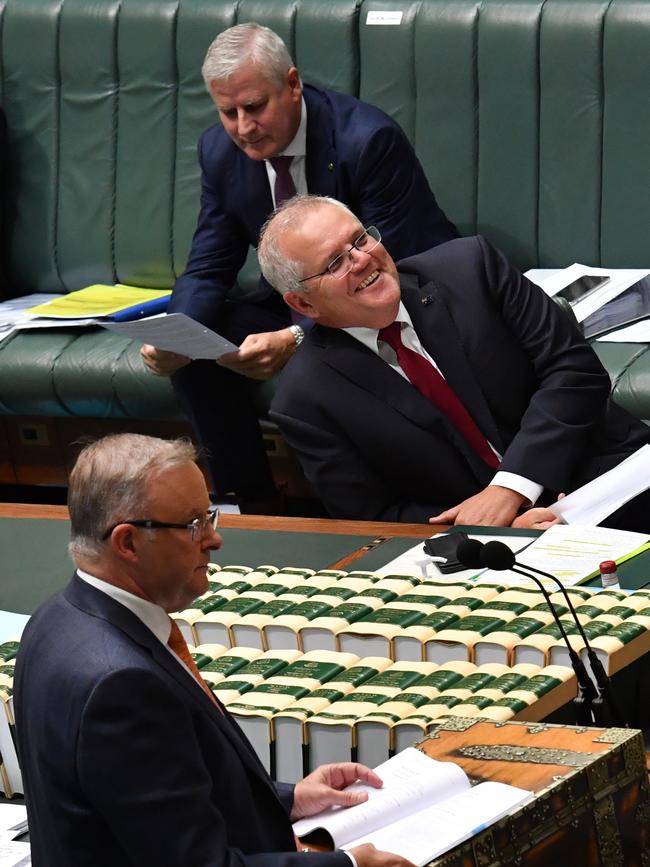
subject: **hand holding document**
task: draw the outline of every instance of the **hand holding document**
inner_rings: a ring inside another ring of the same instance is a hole
[[[376,789],[356,782],[352,788],[367,791],[367,802],[345,809],[330,808],[315,816],[300,820],[294,824],[294,833],[306,842],[324,842],[335,848],[351,849],[370,842],[380,850],[397,854],[420,866],[425,864],[509,813],[534,797],[531,792],[502,783],[486,782],[472,788],[464,770],[450,762],[437,762],[415,748],[408,748],[374,769],[383,780],[384,788]]]
[[[229,353],[238,351],[238,347],[228,340],[200,323],[181,313],[172,313],[129,322],[101,322],[102,327],[128,337],[137,342],[154,346],[158,349],[176,353],[194,359],[203,359],[216,360]]]

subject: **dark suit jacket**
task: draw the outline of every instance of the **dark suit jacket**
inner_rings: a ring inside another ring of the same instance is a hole
[[[37,867],[87,867],[146,865],[152,867],[208,867],[249,864],[264,867],[304,867],[306,856],[297,854],[288,815],[294,794],[291,786],[276,788],[230,715],[220,713],[198,685],[142,622],[123,606],[75,576],[65,590],[44,604],[31,619],[24,633],[16,666],[15,703],[19,755],[24,778],[32,847],[32,863]],[[313,855],[315,867],[346,867],[350,860],[342,854]]]
[[[303,89],[307,111],[307,148],[306,171],[308,192],[335,197],[347,204],[365,225],[376,225],[382,233],[385,244],[395,258],[405,257],[457,236],[457,232],[437,204],[413,149],[399,126],[381,110],[343,94],[307,86]],[[252,161],[231,140],[220,124],[209,128],[199,140],[199,158],[202,169],[201,210],[186,270],[176,284],[168,312],[183,312],[208,325],[215,326],[221,303],[232,286],[251,246],[256,247],[261,226],[272,210],[272,198],[264,161]],[[258,297],[263,297],[273,291],[264,280],[260,285]]]
[[[563,311],[480,237],[455,240],[399,263],[402,297],[422,343],[492,445],[503,455],[501,469],[530,478],[554,494],[570,491],[621,461],[649,438],[649,429],[609,400],[610,380],[599,360]],[[397,372],[346,332],[316,325],[284,372],[270,413],[299,455],[303,468],[330,512],[337,517],[398,521],[422,521],[480,491],[494,476],[441,413]]]

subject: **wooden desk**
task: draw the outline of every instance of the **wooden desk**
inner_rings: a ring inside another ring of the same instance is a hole
[[[335,560],[327,567],[344,569],[361,557],[370,549],[378,547],[388,540],[395,538],[407,538],[422,539],[427,538],[440,531],[446,529],[445,525],[418,524],[410,523],[353,521],[318,518],[297,518],[278,516],[235,515],[225,513],[219,516],[219,528],[241,530],[344,535],[368,537],[371,541],[358,548],[352,548],[346,555]],[[69,520],[68,507],[62,506],[5,503],[0,503],[0,518],[13,518],[59,520]]]
[[[641,732],[629,729],[606,729],[509,723],[497,725],[466,720],[451,720],[442,723],[432,735],[418,746],[434,759],[458,763],[471,779],[478,782],[489,779],[514,785],[536,792],[536,800],[431,863],[437,867],[538,867],[573,865],[577,867],[645,867],[650,849],[650,795]]]

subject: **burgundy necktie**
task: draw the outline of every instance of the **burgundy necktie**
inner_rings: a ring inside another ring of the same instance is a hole
[[[422,356],[402,344],[401,327],[399,321],[379,330],[379,338],[389,344],[396,353],[399,364],[411,383],[443,413],[462,435],[467,442],[489,467],[497,469],[499,465],[499,460],[476,424],[457,396],[437,369]]]
[[[277,156],[269,160],[276,174],[274,189],[275,207],[278,207],[286,201],[296,195],[296,188],[290,172],[290,166],[294,156]]]

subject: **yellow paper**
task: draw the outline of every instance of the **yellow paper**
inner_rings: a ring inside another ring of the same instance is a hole
[[[58,318],[92,318],[110,315],[133,306],[171,295],[171,290],[158,290],[119,284],[113,285],[95,284],[59,297],[47,303],[30,308],[26,312],[40,316]]]

